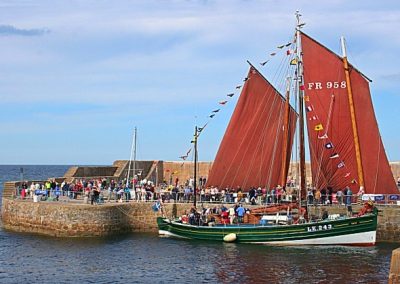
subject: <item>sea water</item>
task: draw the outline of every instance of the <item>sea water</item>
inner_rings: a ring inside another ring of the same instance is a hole
[[[32,234],[13,233],[0,228],[0,283],[387,283],[392,250],[400,246],[400,244],[380,243],[373,247],[313,246],[293,247],[279,247],[247,244],[219,243],[162,238],[154,234],[135,233],[106,238],[57,238],[45,237]],[[25,179],[44,179],[48,177],[62,176],[70,166],[23,166]],[[0,166],[0,195],[2,190],[2,182],[9,180],[20,180],[20,166]]]

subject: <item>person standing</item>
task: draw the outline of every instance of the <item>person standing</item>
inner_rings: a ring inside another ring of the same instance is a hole
[[[236,208],[232,207],[228,209],[230,224],[232,225],[234,223],[235,215],[235,209]]]
[[[238,217],[238,223],[243,223],[243,218],[245,213],[245,209],[241,206],[243,205],[241,203],[238,208],[237,206],[236,212]]]
[[[350,188],[351,187],[346,187],[346,200],[347,212],[348,216],[352,217],[352,192]]]

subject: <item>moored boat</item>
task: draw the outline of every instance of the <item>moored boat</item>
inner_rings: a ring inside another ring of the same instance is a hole
[[[285,245],[352,245],[367,246],[374,245],[376,241],[377,215],[377,211],[375,208],[374,212],[369,213],[359,217],[340,217],[335,220],[325,220],[301,224],[285,225],[240,224],[227,225],[225,224],[218,224],[214,226],[199,226],[182,223],[179,219],[173,220],[166,218],[158,217],[157,220],[160,235],[191,239],[203,240],[262,244]],[[227,241],[225,237],[230,235],[235,237]]]
[[[238,102],[222,141],[206,184],[224,188],[240,188],[246,190],[256,187],[272,188],[279,184],[286,184],[296,122],[298,118],[299,156],[300,167],[299,172],[300,185],[297,189],[299,210],[296,223],[280,224],[277,218],[275,223],[262,222],[230,224],[222,223],[211,226],[201,226],[196,223],[187,224],[179,219],[158,218],[159,234],[192,239],[232,242],[289,245],[374,245],[376,240],[377,218],[377,210],[368,202],[360,213],[354,217],[351,208],[351,197],[345,198],[349,211],[348,216],[338,216],[320,219],[314,219],[301,215],[302,201],[306,193],[305,158],[305,125],[307,125],[311,163],[312,187],[319,189],[329,188],[333,193],[345,189],[350,194],[359,190],[368,194],[398,193],[386,156],[374,113],[369,91],[368,78],[348,63],[343,38],[342,43],[343,56],[340,57],[301,31],[304,24],[300,22],[300,15],[297,11],[297,23],[295,36],[292,42],[278,47],[280,49],[287,47],[289,76],[294,82],[287,82],[284,96],[251,64]],[[298,106],[297,110],[290,105],[290,94],[292,90],[296,95]],[[195,181],[196,175],[197,140],[198,136],[196,127],[194,143],[195,163]]]

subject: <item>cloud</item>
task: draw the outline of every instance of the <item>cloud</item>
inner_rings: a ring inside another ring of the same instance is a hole
[[[41,36],[50,32],[50,30],[46,28],[36,29],[22,29],[15,27],[11,25],[0,25],[0,36]]]

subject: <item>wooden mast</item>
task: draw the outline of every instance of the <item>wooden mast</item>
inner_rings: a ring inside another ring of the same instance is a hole
[[[347,90],[348,95],[349,107],[350,111],[354,142],[356,155],[357,168],[359,181],[359,185],[364,187],[364,181],[362,163],[360,149],[359,138],[357,128],[356,118],[355,113],[353,96],[352,92],[350,76],[348,62],[346,52],[345,41],[342,35],[341,40],[343,59],[343,64],[345,73]]]
[[[297,22],[296,33],[297,58],[297,85],[299,105],[299,140],[300,146],[299,144],[300,172],[300,185],[299,200],[301,200],[301,196],[306,194],[306,182],[305,159],[304,124],[304,106],[303,95],[304,91],[302,90],[303,82],[303,73],[302,58],[301,43],[300,30],[303,25],[300,21],[301,14],[297,10],[296,13]]]
[[[194,207],[196,207],[196,192],[197,182],[196,184],[197,176],[197,146],[198,132],[198,128],[199,127],[195,126],[195,133],[193,142],[194,144],[194,178],[193,187],[194,187],[193,191],[194,195],[193,202]]]
[[[290,104],[289,106],[290,92],[290,79],[288,76],[287,81],[286,94],[285,99],[286,97],[285,107],[284,122],[283,126],[284,128],[283,145],[282,158],[281,179],[281,183],[283,187],[285,187],[287,179],[287,168],[286,164],[288,151],[289,127],[289,110]]]

